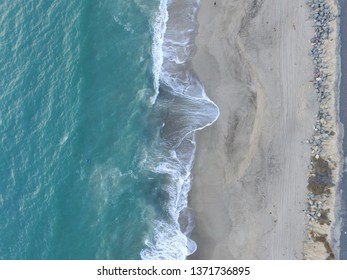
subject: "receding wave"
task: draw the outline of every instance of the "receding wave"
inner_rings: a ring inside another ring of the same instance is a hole
[[[196,32],[196,16],[199,0],[161,0],[157,17],[154,23],[153,48],[153,73],[158,92],[153,101],[154,116],[161,124],[161,129],[157,133],[156,139],[150,152],[146,151],[146,156],[141,168],[154,173],[163,175],[162,188],[167,194],[165,213],[154,220],[152,235],[146,238],[145,243],[147,247],[141,251],[141,258],[146,259],[184,259],[196,250],[196,244],[189,237],[194,225],[194,220],[187,204],[188,193],[191,186],[191,172],[195,151],[195,131],[202,129],[212,124],[219,116],[219,109],[205,94],[203,86],[191,68],[191,56],[194,50],[194,39]]]

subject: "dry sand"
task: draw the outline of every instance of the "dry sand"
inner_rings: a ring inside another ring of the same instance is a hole
[[[196,212],[196,227],[191,238],[197,242],[198,248],[191,258],[200,259],[303,259],[303,245],[306,238],[305,227],[306,189],[310,159],[310,147],[301,142],[311,137],[318,106],[312,85],[309,81],[313,74],[313,62],[308,54],[311,47],[309,40],[313,33],[312,23],[309,17],[309,12],[303,0],[280,1],[268,0],[202,0],[198,18],[200,28],[196,39],[197,51],[193,61],[193,67],[204,84],[207,95],[219,106],[221,114],[218,120],[210,127],[198,132],[197,139],[198,147],[193,173],[193,186],[190,195],[190,205]]]

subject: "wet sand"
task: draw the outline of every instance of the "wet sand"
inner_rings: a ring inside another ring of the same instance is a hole
[[[202,0],[197,19],[200,25],[196,41],[197,51],[193,59],[193,67],[204,84],[207,95],[219,106],[221,113],[219,119],[210,127],[198,132],[197,137],[197,151],[193,172],[193,184],[188,201],[196,214],[196,226],[191,238],[197,242],[198,249],[190,258],[195,259],[305,259],[304,244],[307,239],[307,221],[305,211],[307,207],[307,183],[311,153],[310,146],[302,142],[311,138],[319,105],[311,81],[314,69],[312,59],[309,55],[313,30],[308,8],[303,1],[237,0]]]

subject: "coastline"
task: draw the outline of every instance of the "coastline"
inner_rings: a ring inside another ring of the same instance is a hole
[[[324,200],[326,207],[332,209],[328,215],[331,222],[329,226],[317,227],[307,217],[307,181],[310,174],[308,167],[312,163],[310,146],[303,142],[311,138],[320,104],[315,93],[314,85],[308,81],[312,79],[314,68],[310,54],[313,29],[309,10],[303,1],[294,0],[289,3],[272,4],[268,1],[213,1],[201,0],[198,14],[199,30],[195,41],[197,48],[193,61],[193,67],[205,87],[207,95],[219,106],[221,115],[215,124],[197,133],[197,149],[193,172],[193,185],[189,197],[189,204],[196,214],[196,227],[191,236],[197,244],[197,251],[190,259],[323,259],[329,256],[323,241],[310,238],[306,235],[313,228],[320,234],[326,234],[337,258],[338,252],[339,227],[334,216],[339,213],[340,206],[335,200],[335,189],[331,188],[331,195]],[[337,163],[332,173],[335,186],[339,184],[341,158],[339,158],[341,134],[338,130],[339,120],[336,113],[338,105],[337,74],[336,70],[331,81],[335,89],[331,99],[331,123],[337,134],[324,144],[324,151],[336,159],[329,164]],[[337,59],[337,46],[328,48],[335,53],[329,59]],[[329,68],[338,67],[338,61],[329,61]],[[335,27],[332,36],[337,39]],[[334,234],[330,225],[334,225]]]

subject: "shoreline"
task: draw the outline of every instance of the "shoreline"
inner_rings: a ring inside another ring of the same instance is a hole
[[[215,124],[197,133],[197,146],[195,162],[193,168],[193,184],[189,196],[189,205],[195,211],[196,225],[191,238],[197,243],[198,249],[189,259],[280,259],[327,258],[324,243],[318,238],[314,243],[306,236],[311,225],[306,218],[308,204],[307,193],[308,166],[312,163],[310,146],[303,142],[312,137],[312,128],[316,123],[316,115],[320,107],[314,87],[310,83],[314,70],[311,57],[307,54],[311,51],[311,39],[314,32],[306,4],[296,0],[289,3],[278,3],[271,5],[270,1],[215,1],[216,5],[206,0],[201,0],[198,16],[199,28],[195,42],[197,49],[193,59],[193,68],[204,85],[207,95],[220,107],[221,115]],[[334,220],[340,208],[334,189],[325,203],[333,210],[328,215],[334,227],[317,228],[318,234],[326,234],[336,257],[338,253],[339,228]],[[332,114],[336,132],[331,145],[338,160],[340,154],[336,151],[342,136],[339,132],[337,111],[338,99],[331,96],[334,107]],[[339,184],[341,158],[333,171],[334,184]],[[337,85],[336,74],[332,84]],[[334,93],[339,94],[335,87]]]
[[[160,130],[156,131],[160,137],[158,148],[160,156],[155,158],[161,162],[154,169],[154,173],[166,174],[163,181],[164,193],[169,196],[165,206],[168,216],[167,220],[163,218],[157,220],[153,232],[156,242],[147,249],[141,252],[141,257],[145,259],[184,259],[196,250],[196,245],[189,237],[193,224],[193,220],[188,206],[188,195],[191,185],[191,172],[195,151],[195,131],[200,130],[210,125],[215,121],[219,114],[218,108],[205,94],[203,86],[195,74],[191,66],[191,58],[195,49],[194,42],[196,31],[196,16],[199,0],[183,1],[173,1],[161,0],[154,27],[154,45],[158,45],[154,52],[157,56],[153,55],[154,73],[157,78],[160,94],[155,95],[154,113],[161,125]],[[156,73],[159,68],[161,73]]]

